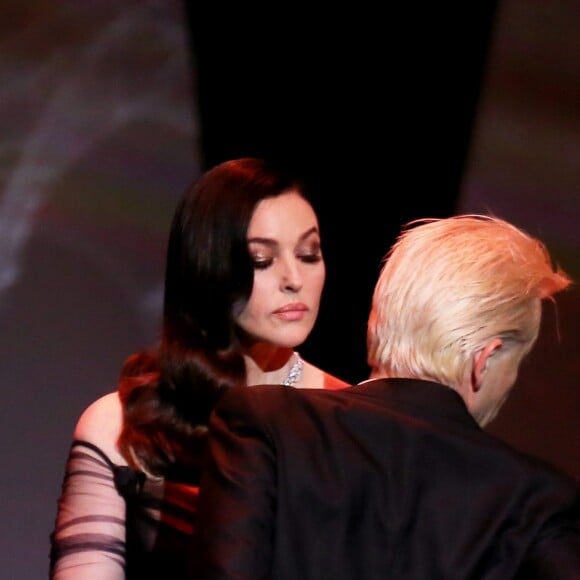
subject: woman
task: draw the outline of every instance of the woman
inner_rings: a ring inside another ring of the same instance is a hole
[[[306,386],[335,389],[348,384],[301,359],[295,348],[305,341],[316,322],[325,276],[318,221],[313,208],[305,198],[300,184],[262,159],[244,158],[221,163],[204,174],[185,194],[175,212],[168,242],[162,336],[159,347],[130,356],[122,369],[117,392],[106,395],[85,409],[76,426],[51,541],[51,580],[103,580],[160,577],[183,579],[194,526],[198,480],[203,463],[207,418],[220,395],[232,386],[279,383],[298,388]]]

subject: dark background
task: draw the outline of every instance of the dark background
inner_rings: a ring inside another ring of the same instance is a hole
[[[580,6],[573,0],[507,0],[438,6],[414,3],[379,6],[347,5],[314,11],[312,6],[204,3],[175,0],[102,0],[88,3],[71,0],[3,0],[0,10],[0,340],[2,500],[1,569],[5,579],[31,580],[46,577],[50,534],[72,431],[80,413],[94,399],[113,390],[124,357],[156,340],[159,331],[165,247],[171,214],[182,191],[204,169],[228,158],[251,154],[274,157],[297,168],[307,180],[321,223],[328,278],[315,332],[300,349],[305,358],[354,383],[366,378],[365,329],[371,294],[382,260],[404,222],[417,217],[444,216],[467,211],[495,212],[543,238],[561,265],[580,281],[580,35]],[[536,351],[523,365],[516,389],[489,431],[580,478],[578,445],[580,321],[580,294],[577,285],[547,309]]]
[[[320,218],[328,273],[326,289],[316,330],[301,350],[302,354],[354,383],[369,375],[365,357],[366,318],[380,262],[404,222],[417,217],[452,215],[457,202],[495,13],[495,2],[475,2],[459,7],[400,6],[364,5],[355,9],[350,3],[317,12],[299,3],[284,11],[273,5],[256,9],[245,4],[209,11],[203,3],[187,2],[192,51],[197,67],[197,98],[204,163],[210,166],[225,159],[247,155],[268,156],[296,166],[309,183]]]

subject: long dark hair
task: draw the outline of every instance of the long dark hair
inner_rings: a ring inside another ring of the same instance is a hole
[[[226,389],[245,383],[245,365],[235,339],[235,314],[249,299],[253,285],[253,267],[247,244],[247,230],[255,208],[260,201],[292,189],[303,193],[302,183],[287,172],[268,161],[254,158],[242,158],[224,162],[210,169],[188,188],[175,210],[167,246],[162,338],[158,348],[134,354],[127,359],[121,371],[118,388],[123,407],[124,423],[118,446],[129,464],[136,468],[143,467],[153,475],[166,475],[174,465],[198,469],[203,449],[208,417],[219,397]]]

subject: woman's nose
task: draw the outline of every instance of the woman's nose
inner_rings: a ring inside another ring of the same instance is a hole
[[[295,292],[301,289],[302,285],[302,279],[299,267],[295,260],[286,260],[282,266],[281,285],[281,289],[284,291],[290,291]]]

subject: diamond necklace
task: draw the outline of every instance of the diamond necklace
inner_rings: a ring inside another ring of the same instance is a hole
[[[293,356],[297,359],[291,367],[287,376],[282,383],[282,385],[287,386],[293,386],[301,380],[303,371],[303,361],[300,356],[298,352],[294,351]]]

